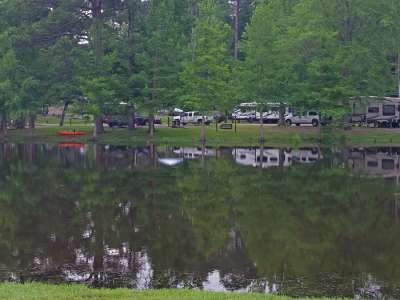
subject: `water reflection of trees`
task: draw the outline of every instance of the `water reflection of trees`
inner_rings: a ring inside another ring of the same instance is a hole
[[[149,161],[149,149],[107,148],[61,149],[55,146],[31,145],[14,146],[3,145],[0,149],[0,269],[8,270],[0,273],[3,280],[86,281],[96,286],[165,287],[202,287],[212,271],[219,270],[221,283],[227,289],[273,290],[292,295],[341,295],[350,296],[375,292],[372,287],[378,284],[382,293],[397,296],[399,277],[399,228],[393,216],[394,187],[380,179],[369,179],[352,175],[343,167],[330,168],[330,162],[289,168],[278,167],[265,170],[242,167],[234,162],[229,151],[217,159],[206,160],[205,164],[190,160],[174,168],[155,168],[154,159]]]

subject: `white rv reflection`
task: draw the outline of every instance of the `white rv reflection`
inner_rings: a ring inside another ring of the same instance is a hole
[[[204,155],[205,157],[214,157],[218,154],[217,153],[215,149],[207,148],[204,149],[204,153],[203,155],[203,151],[201,147],[181,147],[179,148],[174,148],[173,153],[184,159],[196,159],[200,158]]]
[[[231,152],[234,158],[237,163],[246,166],[258,167],[262,166],[264,168],[277,167],[279,166],[286,167],[290,166],[294,163],[301,163],[305,164],[310,163],[314,163],[322,158],[321,154],[319,153],[318,149],[307,148],[303,148],[294,150],[290,149],[285,149],[265,148],[262,153],[261,150],[257,148],[236,148]]]
[[[400,148],[388,148],[383,147],[381,148],[367,148],[351,149],[349,155],[348,160],[348,164],[355,172],[367,175],[373,177],[381,177],[394,182],[398,184],[400,181]]]

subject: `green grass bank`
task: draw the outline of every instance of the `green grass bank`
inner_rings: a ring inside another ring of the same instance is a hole
[[[89,125],[84,125],[66,126],[61,128],[54,124],[41,124],[34,130],[27,129],[21,130],[10,130],[5,141],[19,143],[56,143],[69,142],[92,143],[92,127]],[[339,129],[324,130],[322,136],[324,141],[333,142],[344,141],[349,145],[365,146],[382,145],[400,145],[400,129],[356,128],[344,131]],[[317,145],[319,137],[318,129],[310,127],[296,127],[284,128],[276,126],[265,126],[265,144],[271,146],[288,146],[295,147]],[[222,146],[255,146],[259,145],[259,125],[238,124],[237,131],[231,130],[220,130],[216,131],[214,126],[209,126],[206,130],[207,146],[217,147]],[[198,145],[200,138],[200,127],[195,126],[186,128],[173,128],[161,127],[156,129],[155,135],[151,141],[156,144],[161,145],[186,146]],[[99,136],[97,143],[103,144],[126,145],[145,145],[150,142],[146,128],[138,128],[132,131],[125,129],[118,129],[106,128],[106,133]],[[87,132],[85,136],[77,137],[60,137],[57,133],[62,130],[74,130]]]
[[[27,284],[23,285],[13,284],[0,284],[0,299],[3,300],[68,300],[155,300],[289,300],[294,299],[288,297],[268,295],[256,294],[222,293],[214,293],[195,290],[167,290],[145,291],[137,291],[126,289],[116,289],[112,290],[106,289],[92,289],[79,285],[63,285]],[[328,298],[314,298],[317,300],[328,300]],[[295,298],[298,300],[303,300],[306,298]]]

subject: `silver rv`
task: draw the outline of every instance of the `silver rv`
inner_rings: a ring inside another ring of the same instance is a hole
[[[350,122],[354,124],[360,123],[361,124],[372,125],[376,127],[399,127],[400,123],[400,98],[384,97],[357,97],[350,100],[351,109]]]

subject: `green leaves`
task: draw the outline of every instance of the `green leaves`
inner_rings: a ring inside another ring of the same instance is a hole
[[[217,16],[219,7],[212,1],[205,1],[200,8],[200,14],[195,24],[192,35],[192,41],[187,51],[186,58],[181,76],[182,88],[181,97],[181,101],[184,106],[192,109],[205,110],[229,108],[231,92],[232,68],[233,63],[229,49],[229,43],[232,37],[232,33],[228,26],[220,19]]]
[[[390,56],[396,54],[398,50],[393,51],[391,31],[397,30],[393,24],[392,12],[394,8],[392,1],[381,1],[378,6],[375,1],[297,1],[269,1],[258,5],[251,24],[248,28],[246,39],[243,49],[246,55],[242,76],[245,89],[249,97],[265,101],[272,98],[278,98],[302,107],[319,107],[323,110],[344,109],[343,100],[355,95],[384,95],[395,90],[395,86]]]

